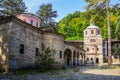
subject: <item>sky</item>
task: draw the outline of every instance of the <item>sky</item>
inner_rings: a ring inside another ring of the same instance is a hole
[[[58,21],[57,22],[67,15],[67,14],[72,13],[74,13],[76,11],[80,11],[81,12],[85,11],[86,2],[85,4],[84,0],[23,0],[28,8],[27,11],[32,13],[36,13],[38,10],[40,5],[48,3],[51,3],[52,5],[52,9],[57,11],[58,17],[54,19],[56,20],[54,21]],[[120,2],[119,0],[111,0],[111,4],[119,3],[117,2],[119,1]]]

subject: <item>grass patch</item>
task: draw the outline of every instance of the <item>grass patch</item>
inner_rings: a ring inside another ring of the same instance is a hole
[[[28,75],[28,74],[30,75],[35,74],[40,74],[38,73],[44,74],[44,73],[48,75],[53,75],[60,71],[61,70],[47,70],[35,69],[21,69],[14,72],[15,75]]]

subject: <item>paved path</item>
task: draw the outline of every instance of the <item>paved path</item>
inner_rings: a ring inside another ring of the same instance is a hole
[[[0,80],[120,80],[120,67],[112,67],[108,68],[104,67],[88,66],[87,67],[83,66],[85,67],[79,66],[81,67],[74,68],[70,68],[66,70],[61,70],[57,72],[47,73],[42,73],[31,75],[29,75],[31,74],[22,76],[10,75],[0,76]]]

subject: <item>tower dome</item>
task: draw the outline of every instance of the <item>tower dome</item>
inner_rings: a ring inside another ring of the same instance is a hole
[[[101,29],[99,27],[93,24],[89,24],[91,25],[86,28],[87,29]]]

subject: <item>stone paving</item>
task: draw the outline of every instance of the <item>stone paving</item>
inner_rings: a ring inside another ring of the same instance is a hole
[[[28,74],[23,76],[13,75],[8,75],[0,76],[0,80],[120,80],[120,67],[106,68],[102,67],[104,68],[95,67],[97,66],[93,66],[81,67],[82,66],[75,68],[70,68],[65,70],[61,70],[57,72],[43,73],[36,74],[32,75]]]

